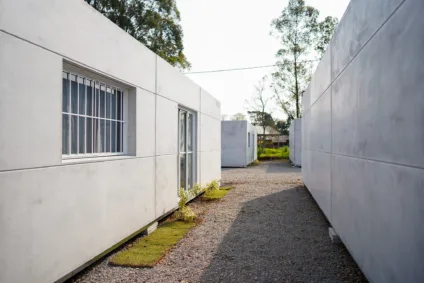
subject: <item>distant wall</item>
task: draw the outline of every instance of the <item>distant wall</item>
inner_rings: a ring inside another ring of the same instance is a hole
[[[404,0],[352,0],[303,97],[302,173],[305,184],[360,267],[371,282],[424,282],[424,277],[424,134],[424,61],[424,1]]]
[[[301,166],[302,135],[302,119],[300,118],[298,119],[294,119],[291,123],[290,127],[289,128],[289,149],[290,147],[289,155],[290,159],[293,164],[297,166]]]
[[[221,128],[221,166],[226,167],[241,167],[246,166],[246,160],[247,138],[247,121],[222,121]]]

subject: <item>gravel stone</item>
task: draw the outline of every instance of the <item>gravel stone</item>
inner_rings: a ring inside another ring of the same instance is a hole
[[[153,268],[144,268],[140,269],[109,266],[107,258],[68,281],[83,283],[90,282],[183,282],[187,283],[198,282],[367,282],[360,270],[342,244],[332,244],[328,232],[329,224],[310,194],[303,186],[299,168],[294,168],[285,162],[269,161],[256,166],[239,169],[222,169],[222,185],[233,185],[232,189],[223,200],[216,202],[204,202],[197,200],[191,203],[190,207],[203,218],[203,222],[193,229]]]

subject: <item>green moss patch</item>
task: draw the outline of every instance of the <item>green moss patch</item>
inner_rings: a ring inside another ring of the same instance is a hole
[[[202,197],[203,200],[209,201],[218,200],[222,198],[228,193],[231,188],[231,186],[226,186],[228,187],[222,187],[218,189],[206,191]]]
[[[117,253],[117,254],[113,256],[109,262],[111,265],[133,267],[153,267],[167,252],[169,250],[178,243],[178,241],[184,237],[186,233],[196,225],[196,223],[190,222],[174,221],[165,223],[159,227],[151,234],[145,237],[138,239],[133,245],[126,249]]]

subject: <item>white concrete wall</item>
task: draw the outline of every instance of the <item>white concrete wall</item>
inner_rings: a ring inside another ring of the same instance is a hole
[[[221,121],[221,167],[242,167],[246,166],[247,136],[247,121]]]
[[[360,267],[371,282],[424,282],[424,205],[424,132],[423,128],[424,114],[424,70],[423,65],[424,35],[424,2],[411,0],[352,0],[325,54],[320,63],[304,96],[302,156],[302,173],[305,184]]]
[[[297,166],[301,166],[302,165],[301,161],[302,141],[302,119],[300,118],[298,119],[294,119],[291,123],[289,129],[289,156],[290,160],[293,164]]]
[[[197,118],[197,181],[204,184],[220,177],[220,124],[220,103],[183,75],[81,0],[44,1],[28,0],[0,0],[0,219],[0,282],[14,283],[27,282],[53,282],[67,275],[123,239],[177,206],[178,170],[178,107],[182,106],[195,111]],[[62,113],[62,72],[64,65],[73,66],[85,74],[120,84],[129,93],[128,117],[127,156],[72,160],[62,160]]]

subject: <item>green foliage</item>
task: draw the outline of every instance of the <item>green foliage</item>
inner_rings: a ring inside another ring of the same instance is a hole
[[[216,190],[210,190],[206,191],[203,197],[201,197],[205,200],[209,201],[218,200],[222,198],[228,193],[229,189],[218,189]]]
[[[328,17],[322,22],[318,22],[319,12],[317,9],[305,5],[305,0],[289,0],[288,6],[284,8],[280,16],[272,21],[271,25],[273,29],[272,33],[281,41],[281,48],[276,52],[278,70],[272,74],[273,80],[272,87],[274,91],[274,96],[277,103],[288,117],[297,118],[301,118],[300,107],[300,100],[303,92],[306,88],[310,81],[311,73],[308,71],[313,68],[314,61],[311,52],[316,50],[321,56],[329,42],[337,24],[337,18]]]
[[[180,198],[178,204],[179,209],[175,214],[177,218],[178,219],[187,222],[191,222],[195,220],[196,218],[196,214],[188,207],[186,205],[190,198],[192,194],[192,191],[187,191],[180,187],[179,192],[179,196]]]
[[[256,166],[260,165],[260,161],[258,160],[253,161],[250,165],[251,166]],[[259,154],[259,149],[258,152]]]
[[[180,21],[180,15],[175,0],[84,0],[89,4],[121,28],[146,46],[173,66],[179,67],[181,69],[189,69],[191,65],[187,60],[183,52],[183,33],[182,28],[179,23]]]
[[[198,184],[194,184],[192,189],[191,191],[194,197],[202,193],[207,188],[205,188]]]
[[[276,125],[276,129],[281,133],[279,134],[285,135],[289,135],[289,129],[291,122],[293,119],[293,117],[291,116],[289,116],[286,121],[277,121]]]
[[[246,116],[242,113],[238,113],[234,114],[231,118],[231,120],[236,121],[246,120]]]
[[[168,250],[178,243],[179,240],[184,237],[186,233],[197,224],[188,222],[175,221],[173,222],[168,222],[162,225],[155,231],[151,234],[138,240],[131,246],[127,249],[119,252],[111,258],[109,263],[113,265],[135,267],[152,267],[165,255]]]
[[[262,160],[275,159],[288,159],[289,157],[289,149],[288,145],[277,149],[271,148],[264,148],[264,151],[262,152],[261,153],[258,149],[257,155],[258,153],[258,159]]]

